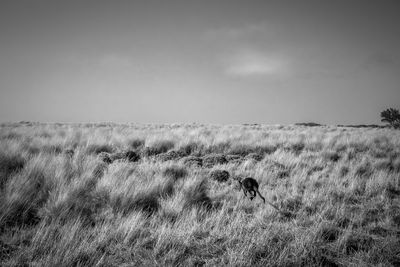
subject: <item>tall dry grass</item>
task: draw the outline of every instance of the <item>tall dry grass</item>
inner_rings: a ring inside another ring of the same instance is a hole
[[[398,266],[400,262],[400,132],[389,129],[320,127],[251,125],[147,125],[83,124],[77,125],[24,123],[0,125],[0,262],[2,266],[119,266],[123,265],[168,266],[218,265],[239,266],[263,265],[274,266]],[[237,190],[236,177],[254,176],[259,182],[261,193],[284,212],[280,213],[257,198],[251,202]],[[215,179],[213,174],[223,170],[229,171],[229,179]],[[134,151],[141,159],[133,162],[123,156]],[[116,160],[104,162],[102,156],[107,155]]]

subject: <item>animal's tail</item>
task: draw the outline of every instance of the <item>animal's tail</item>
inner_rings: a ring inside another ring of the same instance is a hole
[[[275,209],[280,212],[282,212],[276,205],[270,202],[265,200],[265,199],[260,193],[258,190],[258,188],[256,191],[260,197],[261,198],[263,199],[264,203],[267,203]]]
[[[254,188],[255,190],[263,201],[264,201],[264,204],[266,202],[265,198],[262,196],[257,188]]]

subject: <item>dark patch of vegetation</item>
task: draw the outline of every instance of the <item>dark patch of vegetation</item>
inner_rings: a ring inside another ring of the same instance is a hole
[[[225,182],[229,179],[230,175],[229,172],[228,172],[224,170],[214,170],[210,172],[210,178],[218,182],[223,183],[221,182]]]
[[[51,145],[44,145],[41,147],[41,151],[42,151],[49,154],[59,154],[63,152],[63,147],[60,145],[55,144]]]
[[[314,127],[323,126],[323,125],[318,123],[312,122],[308,122],[306,123],[295,123],[295,125],[299,126]]]
[[[12,174],[16,173],[21,170],[24,166],[26,161],[24,158],[19,155],[12,154],[10,153],[6,153],[5,151],[1,151],[0,154],[0,190],[2,190],[4,185],[6,184],[9,178]]]
[[[199,157],[195,156],[187,156],[189,157],[184,157],[183,159],[183,163],[186,165],[190,166],[201,167],[203,166],[203,159]]]
[[[325,225],[320,228],[318,234],[323,241],[328,242],[332,242],[336,241],[339,237],[341,233],[340,229],[332,225]]]
[[[307,171],[307,175],[311,175],[315,172],[319,172],[323,170],[325,168],[322,166],[313,166]]]
[[[373,124],[361,124],[357,125],[337,125],[337,127],[341,127],[356,128],[385,128],[385,126]]]
[[[164,169],[163,174],[163,175],[174,179],[174,180],[178,180],[187,176],[188,174],[186,168],[180,166],[174,165],[169,167],[168,167]]]
[[[229,163],[238,164],[239,164],[245,159],[242,156],[238,155],[226,155],[226,158]]]
[[[396,129],[399,129],[400,127],[400,114],[399,110],[391,108],[390,108],[381,112],[381,121],[384,122],[388,123],[390,126]]]
[[[271,145],[257,146],[253,146],[241,144],[237,145],[234,145],[227,150],[227,153],[233,155],[239,155],[243,157],[247,156],[245,155],[253,154],[253,153],[261,155],[274,153],[277,149],[277,146]]]
[[[296,155],[300,155],[304,148],[305,148],[305,144],[302,142],[295,142],[297,143],[288,144],[284,146],[284,149],[285,151],[294,153]]]
[[[73,157],[75,153],[74,149],[67,149],[65,150],[64,151],[64,155],[65,155],[70,158],[72,158]]]
[[[132,162],[136,162],[140,160],[140,155],[134,151],[128,150],[130,151],[125,151],[113,153],[114,154],[109,155],[111,162],[117,161],[119,160]]]
[[[136,162],[140,160],[140,155],[134,151],[129,150],[131,151],[125,151],[125,156],[126,160],[128,160],[130,162]]]
[[[135,150],[144,147],[145,143],[145,140],[143,139],[130,139],[127,143],[129,147]]]
[[[152,215],[159,210],[158,194],[155,190],[150,192],[141,192],[132,197],[126,196],[121,195],[111,199],[111,204],[114,210],[123,214],[126,215],[134,210],[141,211],[148,215]]]
[[[173,141],[165,140],[161,141],[159,141],[152,144],[153,145],[149,147],[145,147],[142,152],[144,156],[150,157],[148,156],[154,156],[159,154],[164,153],[170,150],[170,149],[174,148],[175,144]]]
[[[260,161],[265,157],[261,154],[257,153],[251,153],[247,155],[246,155],[244,159],[249,160],[249,159],[251,160]]]
[[[364,161],[358,165],[355,172],[355,176],[357,176],[367,178],[371,176],[372,172],[372,167],[370,162],[368,161]]]
[[[100,152],[98,156],[100,160],[107,164],[111,164],[112,162],[111,155],[109,153],[105,152]]]
[[[112,146],[107,144],[92,144],[88,146],[87,145],[86,152],[88,154],[100,154],[101,152],[112,153],[113,153],[114,150]]]
[[[183,156],[194,155],[200,156],[201,155],[201,151],[204,150],[204,144],[196,142],[190,142],[190,143],[180,146],[177,152]]]
[[[339,171],[339,176],[342,177],[346,176],[349,172],[349,167],[347,166],[342,166]]]
[[[50,178],[45,176],[45,174],[39,169],[34,168],[25,173],[21,173],[16,176],[8,186],[7,191],[8,193],[4,199],[3,216],[0,216],[1,220],[0,225],[18,226],[27,225],[34,225],[40,221],[38,213],[39,209],[44,205],[48,198],[52,187]]]
[[[225,155],[221,154],[210,154],[203,157],[203,166],[209,168],[213,167],[214,165],[221,164],[225,164],[228,162],[225,157]]]
[[[372,237],[368,235],[359,233],[353,232],[346,239],[344,245],[346,254],[353,254],[360,251],[369,251],[372,247],[374,245],[374,241]]]
[[[101,162],[100,164],[96,165],[96,166],[93,171],[92,174],[93,177],[98,179],[104,176],[104,174],[107,169],[107,163]]]
[[[172,150],[165,153],[160,153],[162,154],[157,155],[157,160],[163,161],[176,160],[177,160],[185,156],[185,154],[183,154],[179,151]]]
[[[185,199],[184,209],[189,209],[193,207],[197,207],[204,208],[207,210],[211,209],[213,207],[212,202],[207,193],[208,189],[207,188],[207,182],[204,178],[202,181],[198,182],[193,186],[189,188],[186,189],[184,193]]]
[[[341,157],[337,152],[327,151],[323,153],[323,158],[329,161],[335,162],[339,161],[339,160]]]

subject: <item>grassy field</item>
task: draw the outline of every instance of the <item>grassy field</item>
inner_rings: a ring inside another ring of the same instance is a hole
[[[213,266],[218,265],[243,266],[400,266],[400,132],[390,129],[252,125],[221,126],[215,125],[139,125],[93,124],[77,125],[20,123],[0,125],[0,266],[136,266]],[[261,194],[283,212],[278,211],[257,197],[251,201],[239,192],[236,179],[250,176],[258,180]],[[226,170],[231,175],[228,179],[218,170]]]

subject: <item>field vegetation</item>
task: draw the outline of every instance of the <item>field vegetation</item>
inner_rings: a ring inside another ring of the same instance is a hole
[[[0,266],[217,266],[400,266],[400,131],[386,128],[355,128],[324,126],[235,125],[227,126],[191,124],[180,125],[51,124],[18,123],[0,125]],[[257,197],[251,201],[238,191],[237,178],[253,177],[259,182],[261,194],[277,207],[280,212]]]

